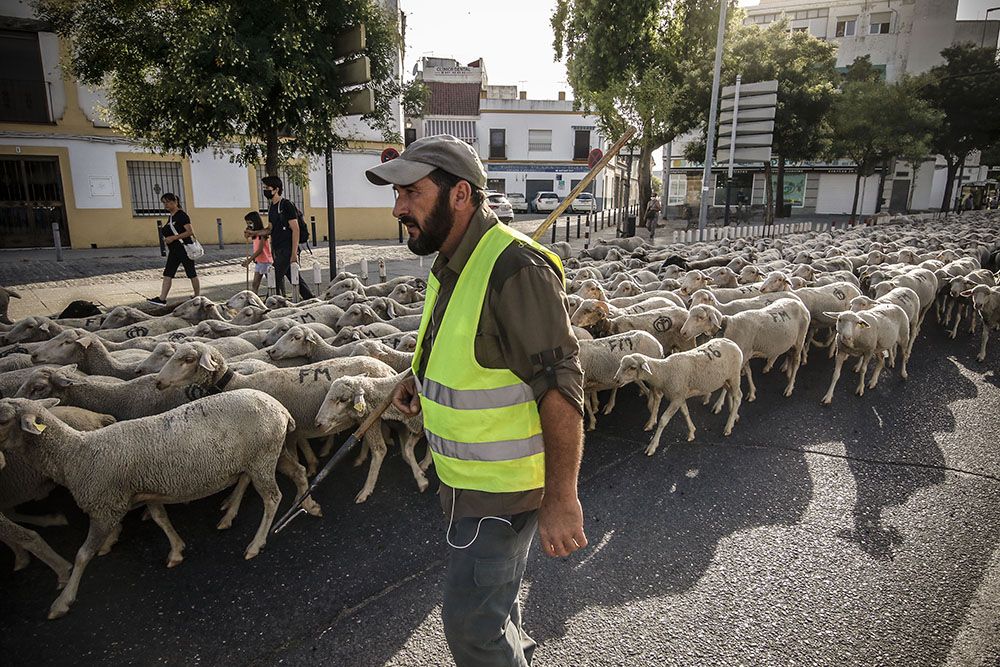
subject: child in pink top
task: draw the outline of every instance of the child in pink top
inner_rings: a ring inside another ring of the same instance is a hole
[[[266,275],[272,264],[272,256],[268,237],[255,237],[253,241],[253,254],[245,259],[242,263],[244,267],[248,266],[251,262],[255,263],[255,272],[252,287],[253,292],[256,293],[264,275]],[[248,230],[262,231],[265,227],[258,211],[251,211],[245,217]]]

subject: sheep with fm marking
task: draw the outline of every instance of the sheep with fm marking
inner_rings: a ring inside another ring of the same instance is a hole
[[[661,399],[666,397],[668,404],[646,449],[646,454],[652,457],[658,446],[663,431],[678,409],[682,412],[688,427],[688,442],[694,439],[696,430],[687,407],[687,399],[696,396],[706,396],[719,389],[724,390],[715,411],[717,415],[721,408],[721,399],[728,397],[729,413],[723,433],[729,436],[737,418],[742,399],[740,377],[744,363],[743,355],[738,345],[728,339],[714,339],[691,350],[675,353],[661,360],[638,354],[626,355],[621,362],[614,381],[620,385],[635,381],[645,382],[655,397],[650,421],[645,425],[648,431],[656,421]]]
[[[579,357],[584,377],[584,405],[588,423],[588,430],[596,430],[596,415],[599,408],[598,392],[611,389],[611,394],[603,414],[608,415],[614,409],[617,392],[620,385],[615,380],[622,358],[630,354],[640,354],[657,359],[663,358],[664,352],[661,344],[649,332],[631,331],[591,340],[581,340]],[[649,408],[652,412],[652,396],[648,395]],[[645,391],[645,386],[640,384]]]
[[[132,506],[147,502],[154,521],[171,537],[171,560],[178,558],[184,545],[162,510],[162,503],[186,502],[211,495],[245,479],[252,483],[264,501],[263,519],[244,556],[252,559],[262,549],[282,495],[274,477],[286,436],[295,429],[295,422],[279,402],[261,392],[245,390],[210,397],[166,413],[142,419],[113,424],[93,433],[75,430],[49,412],[56,400],[0,399],[0,450],[21,452],[27,461],[70,491],[79,507],[90,517],[88,536],[78,551],[68,584],[50,608],[49,619],[65,615],[76,598],[83,571]]]
[[[763,372],[768,372],[781,355],[788,353],[788,362],[785,368],[788,381],[783,395],[788,397],[792,394],[810,324],[809,311],[802,302],[794,299],[783,299],[757,310],[750,310],[730,315],[724,315],[710,305],[693,306],[681,329],[682,335],[690,339],[703,335],[713,336],[717,334],[737,343],[743,355],[744,366],[743,370],[748,380],[749,392],[747,400],[753,402],[757,396],[750,366],[751,359],[763,358],[767,360]],[[721,407],[722,395],[715,407]]]

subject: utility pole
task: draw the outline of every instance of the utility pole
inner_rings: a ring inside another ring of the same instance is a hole
[[[669,142],[663,146],[661,158],[662,160],[662,194],[661,217],[665,220],[669,218],[669,211],[668,211],[670,191],[670,176],[672,149],[672,142]]]
[[[325,156],[326,196],[327,202],[328,222],[328,240],[330,264],[330,280],[332,281],[337,273],[336,250],[335,214],[334,195],[334,187],[333,158],[331,149],[326,149]]]
[[[711,99],[707,130],[705,163],[704,165],[700,207],[699,214],[699,240],[704,240],[707,220],[711,171],[713,162],[720,79],[727,12],[727,0],[720,0],[719,20],[713,76]]]
[[[725,226],[729,226],[730,218],[731,195],[732,187],[732,181],[734,174],[734,165],[736,150],[737,125],[737,120],[739,112],[739,101],[741,81],[742,79],[741,75],[736,75],[733,115],[733,123],[730,138],[730,150],[726,186]]]

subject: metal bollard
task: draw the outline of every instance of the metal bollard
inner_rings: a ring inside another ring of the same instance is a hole
[[[380,282],[383,283],[387,280],[386,263],[384,258],[378,258],[378,269]]]
[[[360,263],[361,281],[367,286],[369,278],[368,269],[368,264],[367,259],[362,259]]]
[[[316,293],[319,294],[322,281],[322,272],[320,264],[314,260],[312,264],[313,277],[313,281],[316,288]]]
[[[58,222],[53,222],[52,225],[53,240],[56,253],[56,261],[59,262],[63,261],[62,247],[61,242],[61,234],[60,227]]]
[[[672,243],[674,244],[678,243],[678,231],[673,231],[672,234]]]
[[[299,300],[299,296],[300,268],[298,262],[293,262],[290,266],[292,302],[296,304]]]
[[[316,247],[318,240],[317,234],[316,221],[315,216],[310,216],[311,230],[311,237],[312,245]]]
[[[581,235],[581,215],[577,213],[577,218],[576,223],[577,221],[576,230],[576,238],[579,239]],[[588,221],[589,219],[589,212],[588,214]]]
[[[224,248],[223,233],[222,221],[221,217],[216,219],[218,238],[218,248],[223,251]]]
[[[552,225],[551,238],[551,243],[555,244],[556,240],[556,229],[558,222],[559,221],[555,221]]]
[[[267,277],[267,281],[268,295],[275,294],[277,293],[277,288],[275,268],[272,266],[268,268]]]
[[[570,240],[570,219],[568,215],[565,220],[566,224],[566,240],[567,244]]]
[[[161,220],[156,220],[157,233],[158,237],[161,256],[166,256],[166,248],[162,229],[163,225]]]

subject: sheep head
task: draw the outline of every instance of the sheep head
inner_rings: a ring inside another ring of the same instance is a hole
[[[365,397],[365,376],[346,376],[334,380],[326,394],[315,419],[315,427],[325,433],[330,434],[335,433],[348,427],[359,421],[367,414],[368,406]]]
[[[850,311],[840,312],[831,312],[823,312],[824,316],[836,321],[836,329],[838,340],[844,342],[847,346],[852,346],[855,340],[863,334],[863,330],[871,328],[871,325],[858,313]]]
[[[172,387],[177,387],[195,384],[200,385],[210,383],[216,375],[221,375],[227,368],[225,360],[218,351],[203,343],[197,342],[181,344],[156,376],[156,388],[162,391]]]
[[[681,328],[681,335],[687,339],[693,339],[701,335],[712,335],[722,327],[723,323],[723,316],[721,312],[714,307],[709,305],[699,305],[691,308],[685,321]]]
[[[607,302],[591,299],[585,300],[573,314],[571,318],[571,324],[583,328],[594,325],[610,316],[610,309]]]
[[[631,354],[623,357],[621,361],[618,369],[613,379],[613,383],[619,387],[623,386],[631,382],[635,382],[651,375],[652,370],[648,362],[648,358],[640,354]]]
[[[78,367],[74,364],[56,368],[40,368],[31,373],[14,395],[18,398],[27,398],[33,400],[38,400],[58,395],[65,388],[76,385],[83,385],[87,383],[87,379],[76,371]]]
[[[267,351],[268,356],[274,360],[308,356],[322,341],[321,337],[314,331],[301,325],[296,325],[290,327]]]
[[[63,364],[74,363],[80,359],[82,352],[96,342],[96,337],[88,332],[78,329],[68,329],[41,345],[30,355],[33,363]]]
[[[169,342],[159,342],[153,349],[145,359],[136,366],[135,371],[136,375],[140,376],[159,372],[176,351],[176,344]]]
[[[778,271],[772,271],[767,276],[761,286],[760,291],[763,293],[767,293],[783,291],[792,291],[792,284],[790,278],[782,272]]]

